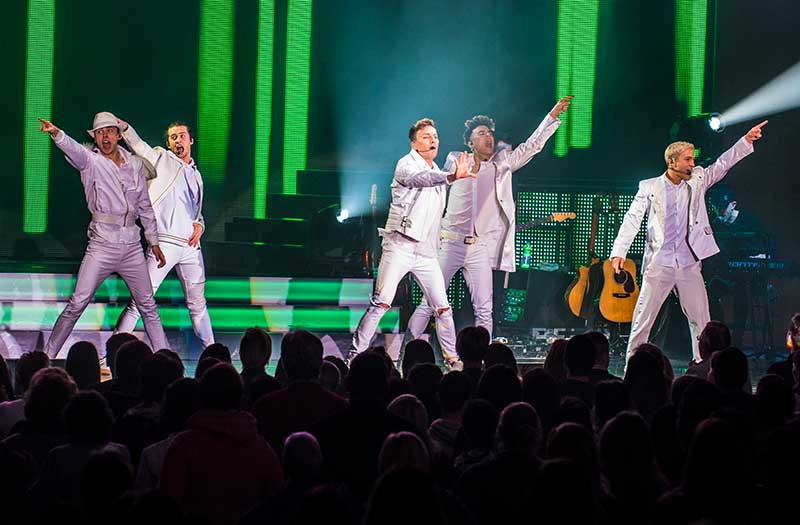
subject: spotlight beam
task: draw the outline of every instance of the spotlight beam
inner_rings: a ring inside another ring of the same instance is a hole
[[[800,107],[800,62],[788,69],[727,110],[722,112],[721,119],[723,125],[728,126],[749,120],[766,116]]]

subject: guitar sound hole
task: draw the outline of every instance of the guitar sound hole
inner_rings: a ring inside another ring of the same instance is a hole
[[[628,279],[628,272],[623,270],[619,273],[615,273],[614,275],[614,279],[617,284],[621,285],[625,284]]]

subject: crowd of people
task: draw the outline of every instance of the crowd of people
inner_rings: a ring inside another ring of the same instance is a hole
[[[274,377],[267,373],[273,343],[261,328],[247,329],[234,356],[219,342],[206,347],[191,378],[176,352],[152,349],[129,333],[111,336],[104,350],[113,378],[101,382],[101,366],[95,346],[84,341],[71,346],[64,368],[53,366],[45,352],[27,352],[17,362],[13,382],[7,364],[0,359],[0,505],[5,523],[179,523],[240,524],[533,523],[775,523],[791,511],[798,463],[794,449],[800,441],[800,421],[796,417],[800,355],[800,317],[797,313],[789,324],[789,360],[778,362],[751,388],[746,355],[731,346],[727,326],[711,321],[698,341],[702,360],[678,378],[660,348],[642,344],[629,358],[624,379],[608,373],[608,340],[597,331],[554,342],[543,367],[518,364],[507,346],[491,342],[486,328],[472,325],[459,332],[455,346],[464,370],[443,372],[426,340],[409,342],[400,363],[394,363],[383,347],[371,347],[348,362],[324,353],[320,339],[305,330],[284,334]]]

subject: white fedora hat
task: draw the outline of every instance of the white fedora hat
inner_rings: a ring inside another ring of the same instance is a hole
[[[98,112],[94,117],[93,128],[86,132],[94,139],[94,132],[99,129],[106,127],[116,127],[119,131],[119,126],[117,117],[113,113],[109,112]]]

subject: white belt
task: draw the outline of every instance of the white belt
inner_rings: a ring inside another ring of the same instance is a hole
[[[464,235],[443,230],[441,232],[441,237],[445,239],[459,241],[457,242],[462,242],[465,244],[475,244],[478,239],[478,235],[464,236]]]
[[[121,226],[126,227],[135,226],[135,217],[132,217],[127,221],[122,217],[116,215],[100,213],[92,213],[92,221],[105,224],[109,224]]]

